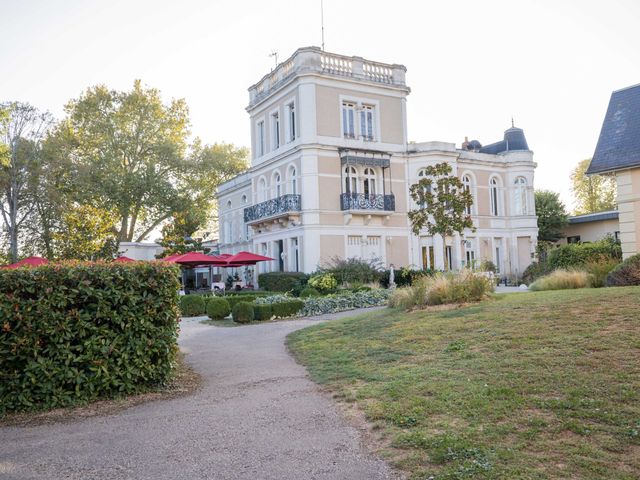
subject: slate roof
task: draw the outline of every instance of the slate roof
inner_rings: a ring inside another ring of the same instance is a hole
[[[576,224],[615,219],[619,219],[619,212],[616,210],[610,210],[612,211],[607,211],[580,215],[572,217],[569,217],[568,222],[570,224]]]
[[[594,174],[614,171],[633,167],[640,166],[640,84],[612,92],[612,94],[594,155],[586,174]]]
[[[503,140],[485,146],[480,148],[478,152],[492,154],[498,154],[506,151],[529,150],[529,148],[523,130],[513,126],[505,131]]]

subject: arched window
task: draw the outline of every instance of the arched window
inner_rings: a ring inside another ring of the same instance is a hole
[[[279,172],[274,173],[273,181],[275,190],[275,198],[281,197],[282,193],[282,187],[281,176]]]
[[[345,179],[344,177],[345,187],[345,193],[349,193],[354,194],[358,193],[357,182],[358,184],[358,177],[356,169],[352,166],[348,166],[344,168]]]
[[[465,174],[462,178],[462,182],[464,190],[471,193],[472,181],[470,176]],[[465,214],[470,215],[472,214],[472,206],[470,205],[466,207],[465,208]]]
[[[228,200],[227,203],[227,208],[230,209],[231,209],[232,205],[232,204],[231,200]]]
[[[242,203],[245,204],[247,203],[247,195],[243,195],[242,198]]]
[[[527,206],[526,189],[527,183],[525,177],[517,177],[514,182],[515,186],[515,196],[514,201],[515,211],[516,215],[527,215]]]
[[[492,216],[499,216],[499,183],[496,177],[492,177],[490,181],[490,207]]]
[[[418,173],[418,180],[420,181],[429,177],[427,174],[426,169],[420,169]],[[424,191],[426,193],[431,193],[432,189],[432,184],[430,183],[425,186]],[[427,206],[425,202],[420,202],[419,205],[420,208],[423,209]]]
[[[376,194],[376,176],[375,171],[371,168],[364,168],[364,174],[363,189],[365,195],[372,195]]]
[[[267,187],[265,178],[261,178],[258,183],[258,201],[261,202],[266,201],[266,193]]]
[[[297,172],[295,167],[291,166],[289,169],[289,177],[290,193],[293,194],[297,194]]]

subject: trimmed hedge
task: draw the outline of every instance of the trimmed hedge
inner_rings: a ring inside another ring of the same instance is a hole
[[[308,279],[308,275],[300,272],[267,272],[259,275],[258,280],[259,286],[265,290],[278,292],[299,291],[306,285]]]
[[[640,285],[640,254],[636,254],[626,259],[609,273],[606,279],[607,286],[629,286]]]
[[[262,321],[271,319],[273,315],[272,306],[271,304],[253,304],[254,312],[254,320],[258,321]]]
[[[277,303],[271,304],[273,315],[279,318],[289,317],[297,314],[304,308],[305,302],[297,299],[293,299],[288,301]]]
[[[0,413],[12,410],[62,407],[110,396],[117,396],[139,392],[166,382],[170,378],[176,355],[179,316],[178,301],[179,278],[177,267],[160,262],[127,263],[68,263],[12,270],[0,270]]]
[[[580,243],[563,245],[549,252],[547,262],[550,270],[561,269],[579,268],[588,263],[601,262],[611,260],[616,260],[620,261],[622,257],[621,246],[614,239],[607,238],[602,240],[590,243]]]
[[[208,299],[206,307],[206,312],[209,318],[219,320],[226,318],[231,312],[230,306],[226,299],[212,297]]]
[[[204,315],[206,311],[206,305],[205,298],[200,295],[185,295],[180,297],[180,309],[181,315],[187,317]]]
[[[255,301],[257,297],[252,295],[242,295],[234,296],[228,295],[224,297],[227,302],[232,310],[237,303],[244,302],[251,303]]]
[[[300,293],[299,297],[301,298],[312,297],[316,297],[321,295],[319,291],[316,289],[312,287],[305,287]]]
[[[233,321],[237,323],[248,323],[252,321],[254,317],[254,304],[244,301],[238,303],[234,306],[232,311]]]

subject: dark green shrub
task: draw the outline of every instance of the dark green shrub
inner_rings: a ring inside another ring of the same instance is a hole
[[[228,295],[224,297],[227,302],[228,302],[231,309],[238,303],[241,302],[246,302],[250,303],[254,302],[257,297],[252,295]]]
[[[176,355],[179,313],[177,292],[180,286],[177,267],[159,262],[133,262],[129,264],[105,263],[66,263],[27,269],[0,270],[0,411],[63,407],[104,397],[124,395],[142,391],[164,383],[170,378]]]
[[[591,243],[585,243],[567,244],[552,250],[549,252],[547,261],[549,270],[579,268],[589,263],[594,263],[605,262],[611,260],[621,260],[622,256],[620,244],[612,238],[605,239]]]
[[[197,316],[204,315],[206,311],[206,306],[204,297],[200,295],[185,295],[180,297],[180,309],[182,316],[188,317],[193,316]]]
[[[258,321],[262,321],[271,319],[273,315],[272,308],[272,304],[254,304],[253,309],[254,307],[254,320]]]
[[[316,289],[312,287],[306,287],[300,292],[299,297],[303,298],[310,297],[321,296],[320,292]]]
[[[337,281],[339,285],[352,284],[361,284],[379,282],[383,276],[379,266],[379,262],[366,260],[358,258],[352,258],[344,259],[340,257],[334,257],[316,273],[331,273]]]
[[[308,275],[300,272],[271,272],[260,274],[258,278],[258,282],[261,288],[268,291],[285,292],[292,291],[303,288],[308,279]]]
[[[532,262],[524,271],[522,275],[522,280],[525,284],[530,285],[539,278],[549,274],[551,272],[547,263],[545,262]]]
[[[227,300],[223,298],[216,298],[212,297],[208,299],[206,307],[206,312],[209,318],[214,319],[220,320],[226,318],[231,312],[230,306]]]
[[[237,323],[248,323],[252,321],[254,317],[254,305],[251,303],[246,301],[242,301],[235,304],[232,310],[233,321]]]
[[[305,305],[304,301],[296,299],[293,299],[288,301],[271,304],[273,315],[279,318],[283,318],[292,316],[297,314]]]
[[[629,286],[640,285],[640,254],[636,254],[628,258],[612,270],[608,275],[606,281],[607,286]]]
[[[417,279],[433,276],[436,272],[428,269],[427,270],[404,268],[400,269],[394,269],[394,281],[397,287],[411,286]],[[388,288],[390,279],[389,270],[385,270],[382,274],[380,282],[383,288]]]

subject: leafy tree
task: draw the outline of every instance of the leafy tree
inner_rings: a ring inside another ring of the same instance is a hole
[[[67,118],[56,129],[54,142],[60,155],[69,159],[77,184],[81,185],[81,195],[75,199],[84,204],[99,205],[117,214],[117,241],[142,241],[168,220],[189,208],[201,209],[210,214],[213,195],[220,182],[246,169],[246,150],[227,145],[204,146],[196,139],[191,149],[187,142],[189,131],[188,109],[184,100],[173,100],[168,104],[164,104],[157,89],[143,87],[140,81],[135,81],[132,91],[122,92],[108,89],[104,86],[91,87],[79,98],[66,105]]]
[[[56,253],[56,258],[85,260],[110,259],[114,257],[117,252],[116,231],[114,227],[117,220],[117,215],[111,212],[88,205],[74,205],[70,210],[66,211],[63,217],[61,227],[53,235]]]
[[[535,200],[536,214],[538,218],[538,240],[542,242],[554,242],[562,238],[563,230],[568,223],[568,216],[564,204],[559,198],[559,194],[548,190],[535,190]]]
[[[471,217],[466,213],[473,204],[473,196],[464,186],[460,179],[456,175],[451,175],[452,169],[448,163],[444,162],[426,168],[426,176],[417,183],[410,186],[410,196],[417,204],[419,208],[409,211],[408,215],[412,225],[412,230],[417,236],[424,227],[430,235],[441,235],[443,239],[443,258],[446,258],[446,248],[444,240],[446,236],[451,236],[456,232],[462,235],[465,229],[475,230]]]
[[[190,209],[183,212],[179,212],[175,214],[171,222],[165,224],[162,229],[162,237],[159,243],[164,249],[161,255],[163,257],[179,253],[184,253],[203,250],[202,242],[202,238],[194,238],[194,234],[202,225],[206,219],[203,211],[196,209]]]
[[[615,177],[596,175],[587,176],[586,172],[591,161],[591,158],[580,161],[571,174],[572,190],[576,203],[574,214],[578,215],[616,209],[617,205],[616,197],[617,191]]]
[[[0,122],[1,141],[4,160],[0,166],[0,211],[5,229],[8,235],[9,255],[12,261],[18,260],[20,231],[33,213],[36,199],[35,188],[38,183],[38,174],[41,161],[42,142],[52,122],[50,114],[40,112],[34,107],[26,103],[12,102],[3,104],[0,108],[3,112]]]

